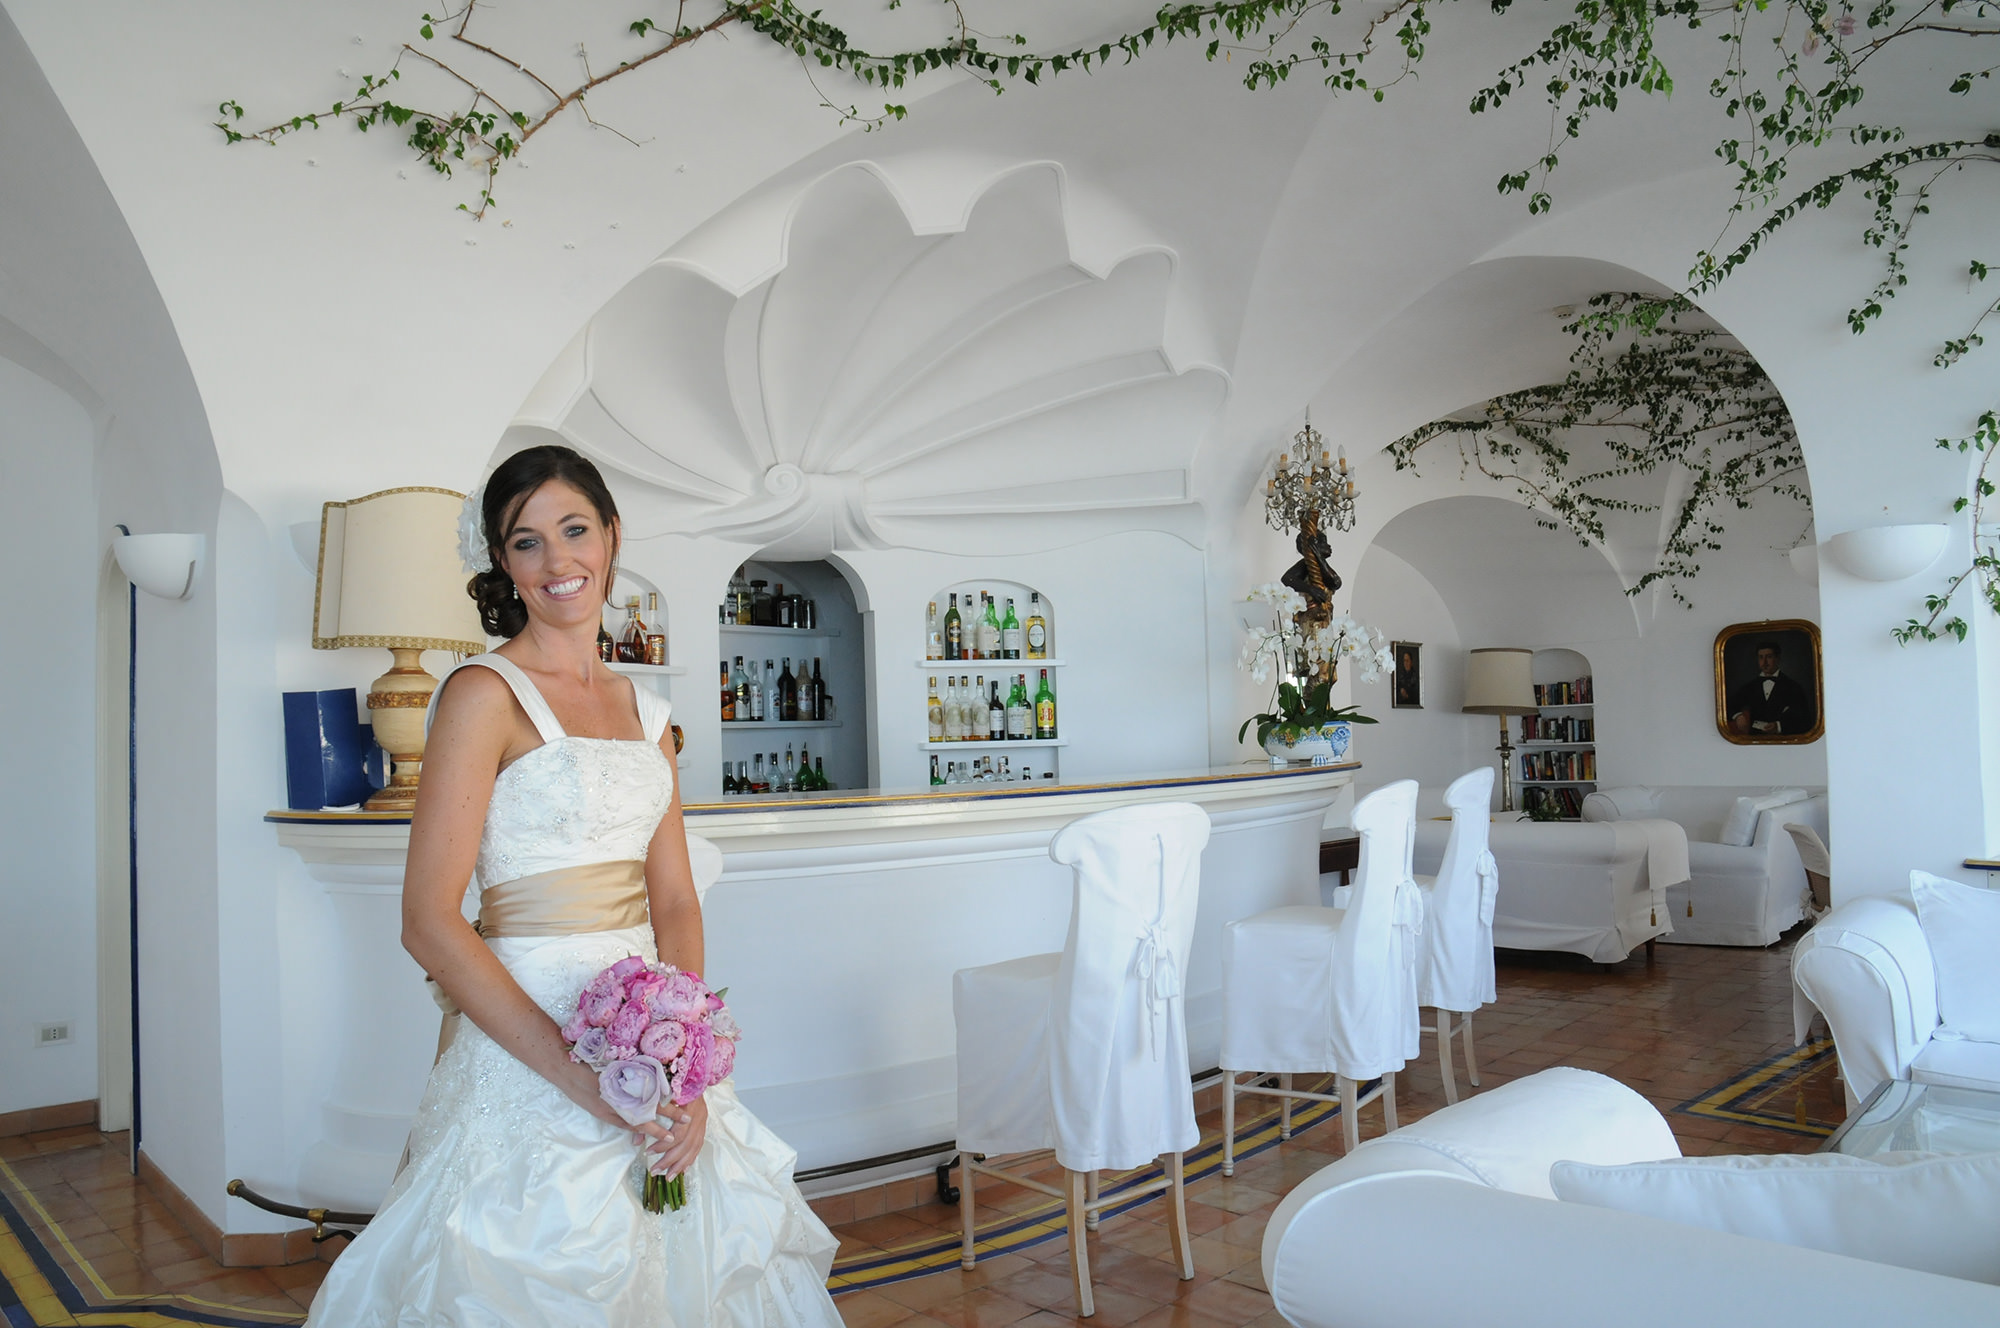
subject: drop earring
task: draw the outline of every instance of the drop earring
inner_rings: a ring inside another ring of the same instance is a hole
[[[520,597],[518,589],[518,584],[510,583],[510,592],[511,598],[518,601]]]

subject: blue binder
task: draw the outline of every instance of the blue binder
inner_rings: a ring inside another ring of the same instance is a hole
[[[297,810],[313,810],[361,803],[385,782],[382,755],[372,738],[372,727],[359,722],[357,695],[353,687],[315,692],[288,692],[283,694],[289,808]]]

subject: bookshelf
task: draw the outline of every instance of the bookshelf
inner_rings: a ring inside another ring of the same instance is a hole
[[[1537,650],[1531,663],[1537,712],[1522,716],[1522,741],[1516,758],[1524,811],[1552,802],[1559,810],[1559,820],[1580,820],[1583,798],[1597,787],[1597,774],[1594,690],[1588,660],[1568,648]]]

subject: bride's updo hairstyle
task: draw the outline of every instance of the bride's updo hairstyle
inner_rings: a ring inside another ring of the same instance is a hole
[[[513,638],[526,627],[528,615],[511,579],[501,567],[501,546],[528,499],[545,483],[561,480],[585,496],[608,531],[617,519],[616,503],[595,464],[574,450],[558,444],[527,448],[503,461],[486,481],[481,512],[482,529],[492,569],[474,574],[467,585],[488,635]],[[604,592],[608,603],[612,588],[608,576]],[[615,565],[616,542],[611,549]]]

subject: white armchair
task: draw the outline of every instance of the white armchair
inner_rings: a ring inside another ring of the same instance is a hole
[[[1664,1120],[1643,1098],[1601,1075],[1557,1068],[1490,1090],[1363,1145],[1303,1182],[1280,1202],[1265,1231],[1263,1273],[1279,1314],[1298,1328],[1404,1328],[1408,1325],[1478,1324],[1486,1328],[1684,1328],[1688,1323],[1754,1318],[1771,1326],[1924,1325],[1929,1328],[2000,1323],[1999,1285],[1556,1197],[1549,1173],[1561,1161],[1595,1164],[1594,1171],[1651,1170],[1679,1153]],[[1842,1176],[1809,1160],[1791,1173],[1819,1191],[1853,1182],[1854,1199],[1831,1205],[1851,1212],[1871,1203],[1884,1169],[1861,1163]],[[1947,1261],[1991,1267],[1984,1229],[1954,1214]],[[1986,1177],[1994,1161],[1990,1154],[1967,1168]],[[1973,1186],[1972,1207],[1987,1212],[1983,1191]],[[1755,1160],[1737,1174],[1757,1184]]]
[[[1787,821],[1808,826],[1823,837],[1827,830],[1827,800],[1800,789],[1676,786],[1630,786],[1596,791],[1584,799],[1583,820],[1591,822],[1667,819],[1681,825],[1687,836],[1689,879],[1665,890],[1674,930],[1660,939],[1678,943],[1767,947],[1805,916],[1800,902],[1808,887],[1805,871],[1791,836],[1782,829]],[[1749,816],[1735,806],[1739,797],[1757,804]]]
[[[1814,1009],[1824,1015],[1833,1036],[1850,1113],[1885,1079],[1899,1079],[2000,1091],[2000,1043],[1942,1037],[1936,965],[1910,896],[1866,896],[1837,905],[1796,946],[1792,960],[1796,1039],[1804,1043]]]

